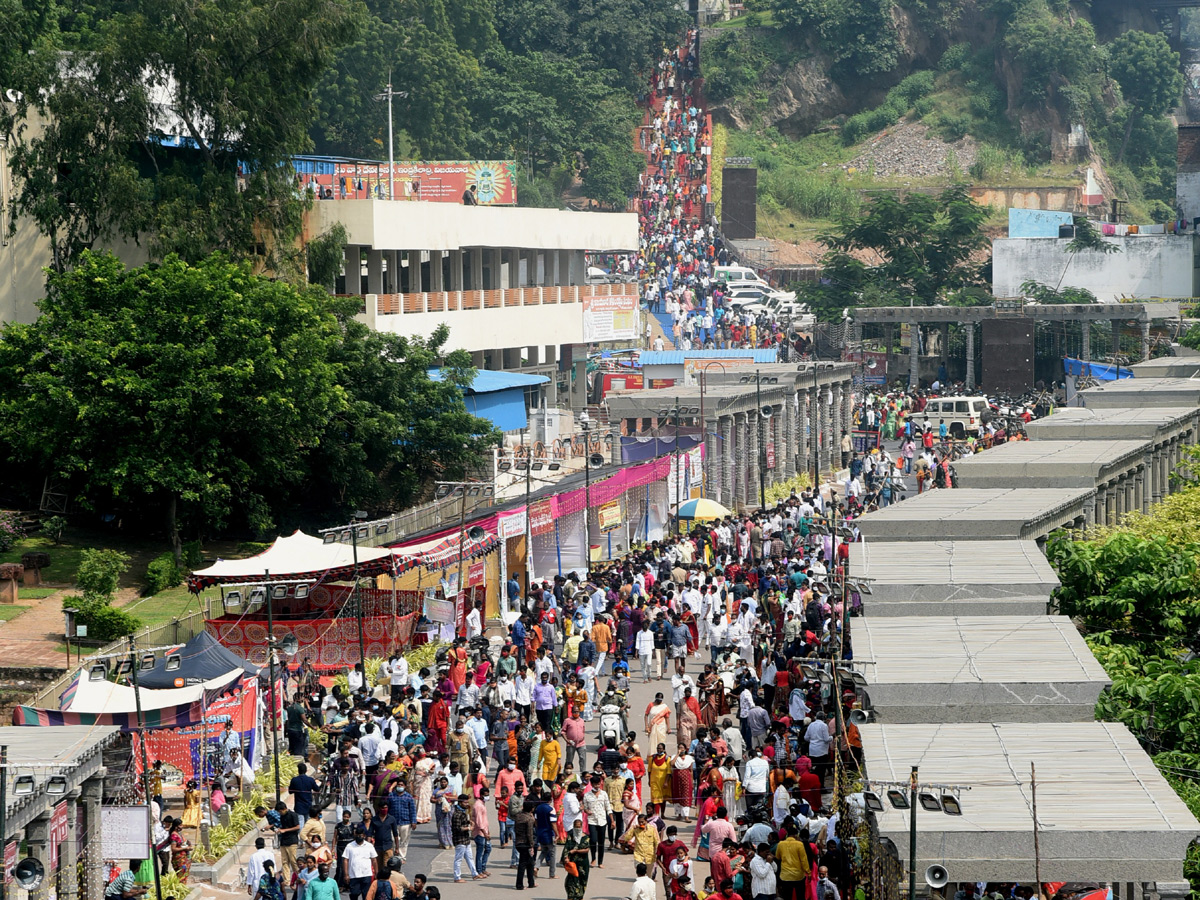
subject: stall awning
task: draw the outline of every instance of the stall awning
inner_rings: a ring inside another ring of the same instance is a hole
[[[397,569],[402,571],[417,565],[430,569],[443,568],[458,561],[459,557],[460,531],[456,531],[419,543],[402,545],[391,548],[396,556]],[[462,557],[465,560],[473,559],[491,552],[498,544],[498,537],[489,531],[475,540],[467,534]]]
[[[239,584],[263,582],[267,576],[277,580],[293,580],[334,581],[353,576],[355,568],[355,551],[352,545],[338,542],[326,544],[322,539],[297,531],[292,536],[278,538],[267,551],[245,559],[219,560],[208,568],[194,572],[188,579],[191,590],[197,591],[216,584]],[[391,572],[393,567],[392,553],[389,549],[359,546],[357,550],[357,567],[360,575],[369,576]]]
[[[109,714],[136,712],[137,700],[134,687],[107,681],[91,681],[85,668],[78,673],[75,680],[62,695],[62,710],[67,712]],[[240,682],[245,675],[241,666],[202,683],[186,687],[166,689],[141,689],[141,704],[144,711],[165,709],[171,707],[184,706],[199,702],[206,692],[220,692]]]

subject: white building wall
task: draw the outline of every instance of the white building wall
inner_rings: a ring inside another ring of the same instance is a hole
[[[367,313],[360,318],[377,331],[428,337],[439,325],[446,324],[451,331],[446,347],[450,350],[484,351],[500,348],[526,347],[535,335],[540,341],[551,340],[557,345],[583,344],[583,303],[577,303],[440,312],[381,315],[376,313],[375,297],[369,294],[366,298]]]
[[[1101,302],[1114,302],[1124,298],[1185,298],[1197,295],[1197,268],[1200,245],[1195,235],[1137,235],[1104,240],[1120,247],[1119,252],[1109,253],[1085,250],[1072,254],[1066,250],[1070,239],[1048,238],[1014,238],[993,240],[993,294],[999,297],[1019,296],[1021,283],[1033,281],[1052,286],[1074,287],[1090,290]]]
[[[1176,182],[1177,206],[1180,210],[1183,218],[1189,221],[1196,217],[1200,217],[1200,172],[1192,171],[1177,171]]]

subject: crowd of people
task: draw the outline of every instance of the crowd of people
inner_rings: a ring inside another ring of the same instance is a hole
[[[528,889],[563,874],[567,900],[583,899],[591,872],[624,858],[640,900],[776,896],[809,900],[814,890],[840,897],[853,895],[852,855],[829,799],[836,758],[853,766],[861,753],[857,731],[846,717],[855,695],[831,696],[829,679],[806,677],[803,667],[852,651],[841,645],[845,619],[860,602],[855,594],[842,600],[833,576],[849,552],[845,543],[813,527],[823,516],[853,514],[807,492],[752,516],[725,518],[636,552],[580,581],[561,576],[524,589],[510,581],[522,612],[493,653],[457,638],[436,665],[413,672],[400,654],[383,664],[377,685],[367,684],[360,666],[348,672],[347,689],[326,690],[310,669],[302,669],[284,722],[290,751],[311,761],[287,787],[290,802],[259,813],[280,847],[261,842],[246,868],[247,893],[260,900],[322,900],[334,889],[362,899],[438,897],[425,875],[407,876],[405,867],[414,830],[428,827],[443,849],[453,849],[454,882],[489,879],[501,856],[515,871],[515,888]],[[645,709],[630,709],[631,678],[664,684]],[[312,726],[329,735],[324,755],[304,746],[301,730]],[[321,814],[332,812],[332,838]]]
[[[634,264],[644,306],[650,312],[670,315],[672,333],[670,337],[676,349],[789,347],[788,325],[766,312],[739,312],[729,303],[724,283],[715,277],[715,267],[729,263],[730,252],[705,206],[709,200],[712,141],[711,128],[700,89],[698,30],[692,29],[681,47],[664,51],[646,89],[649,125],[641,131],[640,144],[649,161],[634,201],[639,218],[639,252]],[[663,337],[654,335],[647,316],[647,349],[665,349]],[[797,337],[800,352],[807,350],[808,337]]]

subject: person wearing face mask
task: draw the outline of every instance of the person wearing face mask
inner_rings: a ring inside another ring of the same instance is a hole
[[[588,833],[584,830],[582,819],[576,819],[567,835],[567,839],[563,846],[561,862],[567,874],[565,884],[567,900],[584,900],[590,871],[590,859],[592,843]],[[568,862],[574,864],[575,874],[566,866]],[[602,794],[607,801],[607,796]]]
[[[351,900],[363,900],[370,886],[374,872],[374,861],[377,856],[374,846],[366,841],[364,832],[360,827],[355,833],[353,842],[346,847],[342,854],[348,878],[348,889]]]

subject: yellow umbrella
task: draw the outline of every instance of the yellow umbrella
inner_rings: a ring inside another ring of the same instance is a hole
[[[707,498],[685,501],[679,508],[677,516],[681,519],[703,520],[716,519],[731,515],[731,511],[715,501]]]

